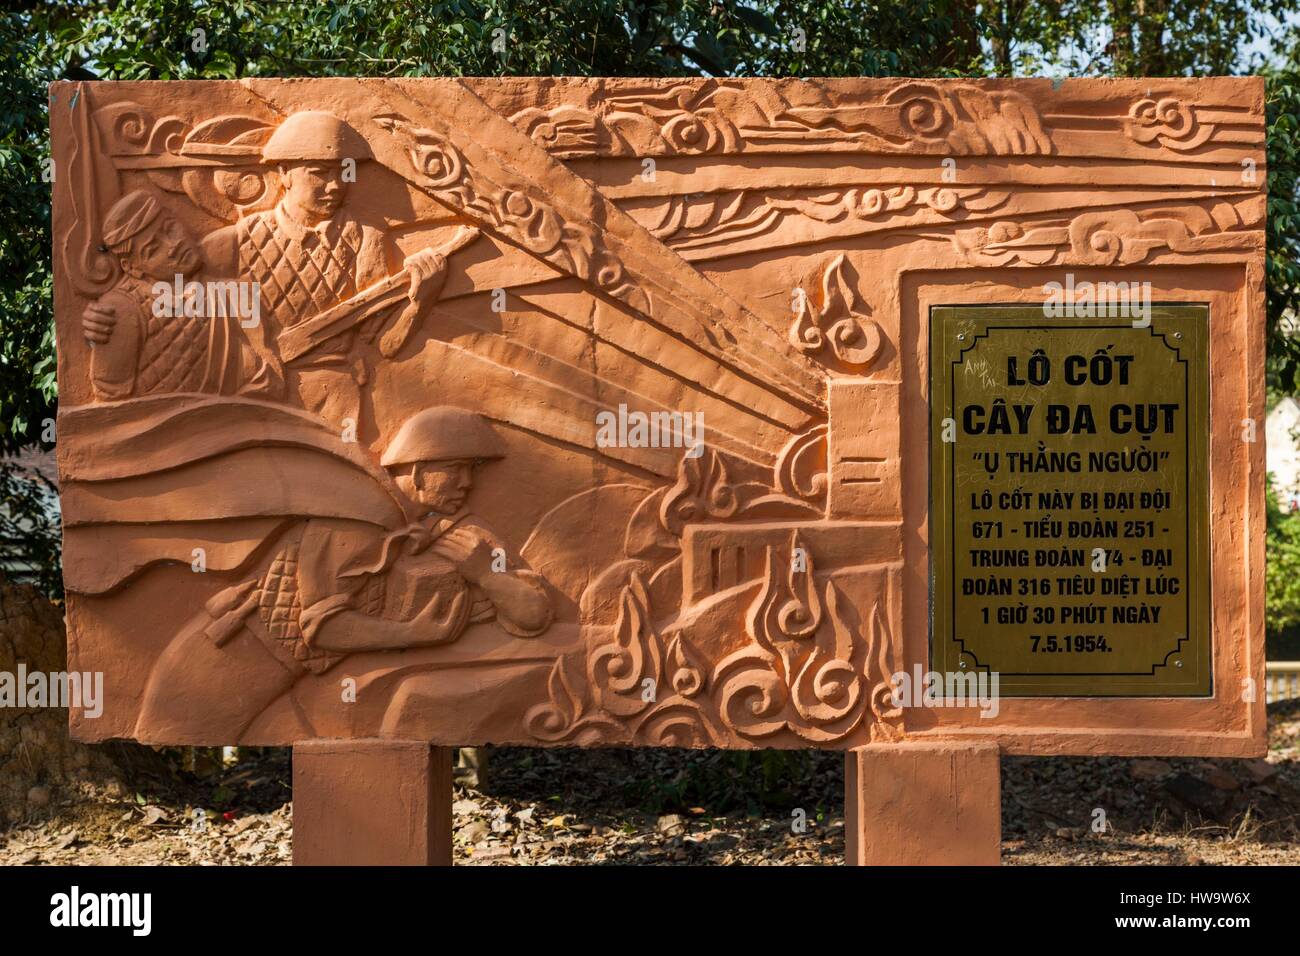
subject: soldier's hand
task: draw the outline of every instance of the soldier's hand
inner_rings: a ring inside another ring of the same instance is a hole
[[[455,565],[463,577],[472,583],[477,583],[485,576],[492,573],[492,547],[481,537],[469,529],[457,527],[443,535],[434,542],[432,549]]]
[[[461,619],[470,594],[466,589],[460,589],[449,600],[446,594],[438,594],[413,619],[411,623],[416,629],[431,633],[421,643],[438,643],[453,639],[459,635],[456,625]]]
[[[111,337],[117,322],[118,317],[113,307],[99,302],[94,302],[87,306],[83,313],[83,333],[88,342],[92,345],[107,343]]]
[[[432,300],[440,291],[445,280],[446,268],[446,260],[444,256],[430,249],[424,249],[406,258],[404,265],[411,273],[408,295],[411,301],[422,304]]]

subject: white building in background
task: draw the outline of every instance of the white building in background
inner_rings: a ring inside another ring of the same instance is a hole
[[[1281,399],[1267,416],[1265,429],[1267,469],[1272,476],[1279,500],[1285,508],[1289,503],[1293,510],[1300,509],[1300,403],[1290,397]]]

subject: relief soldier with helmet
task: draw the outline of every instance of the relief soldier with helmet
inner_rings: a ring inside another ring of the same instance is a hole
[[[286,368],[286,377],[303,406],[336,427],[359,422],[362,396],[370,374],[356,340],[372,341],[379,336],[384,355],[395,354],[413,329],[415,317],[436,298],[445,280],[446,258],[429,248],[402,259],[383,229],[360,219],[344,206],[357,166],[372,159],[369,145],[349,124],[326,112],[308,111],[293,114],[276,129],[262,149],[262,162],[276,170],[283,192],[273,208],[246,216],[203,238],[203,255],[217,274],[236,275],[260,285],[269,340],[349,299],[403,268],[410,274],[406,301],[384,309],[363,328],[346,329]]]
[[[470,626],[493,621],[512,637],[535,638],[549,627],[554,613],[545,580],[467,507],[476,468],[505,457],[503,442],[479,415],[444,405],[419,412],[403,424],[381,457],[411,521],[386,533],[368,523],[320,517],[292,525],[275,543],[268,561],[251,576],[218,592],[169,644],[150,675],[137,727],[142,739],[158,734],[184,705],[202,699],[210,720],[236,740],[262,711],[308,673],[322,674],[353,653],[437,646],[455,642]]]

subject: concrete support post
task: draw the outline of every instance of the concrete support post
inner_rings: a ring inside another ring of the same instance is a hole
[[[349,741],[313,741],[296,744],[293,749],[293,861],[295,865],[451,865],[452,803],[452,749],[413,741],[364,739]]]
[[[933,743],[869,745],[845,753],[846,861],[849,865],[894,866],[919,865],[998,865],[1000,858],[1000,784],[999,749],[993,744]]]

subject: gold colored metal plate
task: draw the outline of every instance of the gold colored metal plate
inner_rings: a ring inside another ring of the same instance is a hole
[[[931,418],[932,668],[942,673],[997,672],[1001,694],[1009,696],[1207,696],[1211,691],[1208,473],[1209,422],[1208,307],[1151,306],[1148,326],[1142,317],[1049,318],[1042,307],[954,306],[931,309]]]

